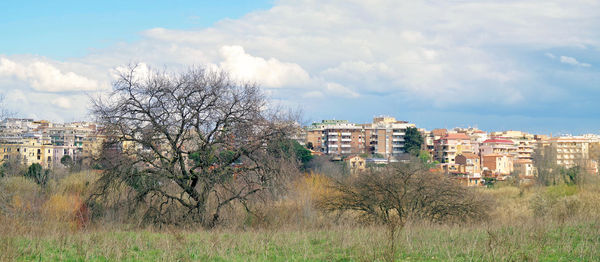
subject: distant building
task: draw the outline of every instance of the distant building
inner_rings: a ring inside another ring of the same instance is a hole
[[[564,137],[555,137],[544,140],[538,140],[538,146],[545,147],[550,147],[555,156],[557,165],[569,168],[576,166],[580,166],[590,173],[598,173],[598,163],[590,158],[590,145],[597,143],[595,138],[582,136],[576,137],[562,136]]]
[[[401,156],[404,152],[404,137],[406,128],[416,126],[404,121],[398,121],[392,117],[375,117],[373,123],[363,124],[359,124],[351,123],[346,120],[324,120],[320,122],[311,124],[310,126],[305,127],[306,137],[306,145],[314,150],[333,155],[342,155],[361,154],[365,153],[375,155],[380,155],[385,158]]]
[[[455,157],[455,161],[459,166],[459,172],[462,173],[470,175],[481,175],[481,163],[479,155],[471,153],[461,153]]]
[[[43,120],[37,121],[30,119],[24,119],[8,118],[0,123],[0,161],[16,161],[26,165],[37,163],[46,168],[50,168],[61,165],[61,159],[66,155],[70,156],[73,161],[82,160],[84,157],[89,156],[99,150],[98,141],[95,137],[98,137],[97,127],[95,123],[85,122],[76,122],[60,124]],[[88,155],[84,154],[86,151]]]
[[[514,168],[513,164],[513,159],[510,155],[502,154],[490,154],[481,156],[482,162],[482,167],[485,169],[490,170],[493,174],[505,176],[509,175],[513,172]]]
[[[463,133],[450,133],[435,141],[435,159],[441,163],[455,163],[455,157],[460,154],[467,153],[474,153],[473,150],[470,137]]]
[[[405,121],[399,121],[392,117],[375,117],[372,123],[363,125],[365,132],[365,141],[369,153],[374,154],[378,154],[388,158],[400,156],[406,153],[404,147],[404,137],[407,128],[416,126]]]
[[[498,138],[487,139],[487,140],[483,141],[479,147],[480,154],[483,155],[499,154],[508,155],[516,160],[519,154],[518,152],[518,148],[517,144],[513,141],[508,139]]]
[[[347,164],[349,169],[350,169],[351,173],[355,173],[366,170],[366,159],[358,155],[353,155],[351,156],[350,156],[344,160]]]

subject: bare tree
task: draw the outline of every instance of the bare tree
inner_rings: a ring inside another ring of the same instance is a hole
[[[332,186],[334,193],[324,197],[318,201],[317,206],[328,211],[351,211],[358,212],[363,220],[384,224],[388,229],[390,245],[390,258],[393,260],[395,237],[409,219],[422,219],[439,222],[467,220],[487,217],[488,205],[487,200],[475,192],[460,185],[453,179],[442,174],[432,173],[418,163],[410,163],[408,164],[398,164],[377,170],[372,170],[356,176],[352,176],[345,180],[338,180]]]
[[[130,66],[113,85],[114,90],[109,97],[94,99],[93,113],[97,118],[109,140],[106,144],[101,161],[104,171],[93,199],[105,197],[112,191],[125,196],[127,200],[136,200],[134,211],[143,209],[144,219],[159,223],[178,223],[182,221],[198,222],[207,227],[212,227],[219,221],[221,209],[235,202],[244,203],[251,196],[270,188],[277,180],[279,172],[276,161],[270,159],[266,149],[269,143],[279,140],[290,132],[293,121],[274,110],[269,110],[267,101],[257,85],[232,81],[225,72],[197,68],[181,73],[165,73],[154,71],[143,77],[136,73],[136,66]]]
[[[559,166],[557,165],[556,158],[557,160],[556,151],[552,145],[539,144],[534,151],[533,158],[533,163],[537,173],[536,180],[539,184],[547,186],[553,184],[557,184],[557,179],[559,171]]]

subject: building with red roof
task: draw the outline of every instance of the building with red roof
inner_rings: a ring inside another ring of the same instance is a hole
[[[473,148],[471,142],[471,138],[467,135],[463,133],[449,133],[434,142],[435,153],[434,155],[434,159],[442,163],[455,163],[455,157],[460,154],[467,153],[474,153]]]

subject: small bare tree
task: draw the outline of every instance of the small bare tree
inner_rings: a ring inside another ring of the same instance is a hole
[[[276,161],[270,160],[266,149],[272,141],[278,141],[290,132],[293,121],[279,113],[268,109],[268,102],[257,85],[232,81],[225,72],[196,68],[178,74],[153,71],[147,77],[136,74],[136,66],[131,66],[114,84],[114,90],[109,97],[94,99],[93,113],[109,138],[100,161],[104,170],[98,184],[99,188],[93,198],[100,198],[114,192],[125,195],[127,200],[133,200],[136,204],[129,204],[136,212],[142,209],[146,220],[158,223],[179,223],[183,221],[198,222],[207,227],[212,227],[219,221],[221,209],[237,201],[243,204],[250,196],[269,188],[277,181],[278,171]]]
[[[555,148],[551,145],[545,145],[540,143],[534,151],[533,156],[533,164],[537,173],[536,180],[538,184],[548,186],[557,184],[557,179],[559,175],[559,167],[556,161],[557,157]]]
[[[457,221],[481,218],[487,217],[488,205],[486,200],[474,192],[460,185],[451,178],[442,174],[432,173],[418,163],[392,165],[383,169],[373,170],[335,182],[332,186],[335,193],[326,196],[319,200],[317,205],[327,211],[353,211],[358,213],[363,220],[384,224],[388,228],[390,249],[389,258],[392,259],[395,252],[395,237],[409,219],[423,219],[436,222]]]

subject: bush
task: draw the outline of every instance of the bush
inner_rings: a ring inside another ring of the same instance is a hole
[[[73,173],[60,180],[55,191],[62,194],[73,194],[78,195],[82,197],[86,197],[90,190],[93,184],[97,180],[97,176],[94,172],[88,171],[83,171],[81,172]]]
[[[541,190],[535,194],[531,201],[530,205],[535,217],[542,218],[558,219],[559,221],[563,221],[567,218],[577,215],[581,205],[578,197],[576,194],[578,190],[576,186],[561,184],[563,185],[550,186]]]
[[[16,177],[8,177],[0,178],[0,213],[11,215],[20,215],[32,212],[37,209],[38,203],[41,199],[40,188],[37,184],[30,180],[23,177],[14,176]]]
[[[40,164],[36,163],[35,163],[30,166],[29,167],[27,173],[25,173],[25,176],[31,179],[41,186],[45,186],[48,180],[50,170],[44,170]]]
[[[332,186],[334,193],[324,197],[318,201],[318,206],[328,211],[342,211],[351,210],[361,213],[365,220],[386,224],[397,220],[402,226],[408,219],[423,219],[435,222],[462,221],[486,217],[489,204],[481,194],[460,185],[453,179],[444,175],[427,171],[423,166],[416,164],[395,164],[382,169],[372,170],[363,174],[336,181]]]

